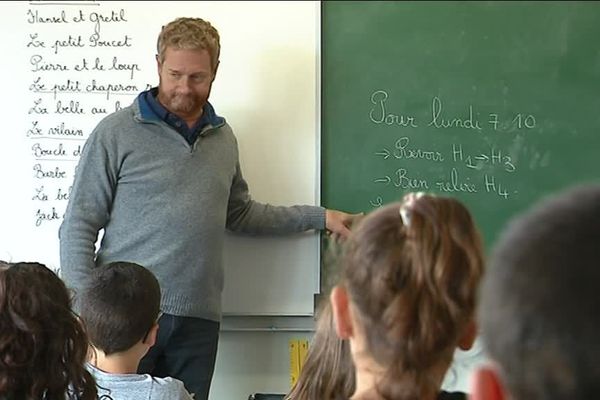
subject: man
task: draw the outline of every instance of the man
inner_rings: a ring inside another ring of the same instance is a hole
[[[163,27],[158,39],[157,61],[160,86],[140,94],[132,105],[105,118],[92,132],[83,149],[60,234],[61,269],[66,282],[76,290],[84,286],[93,267],[116,261],[131,261],[149,268],[160,282],[162,293],[161,308],[165,313],[159,322],[160,328],[157,343],[140,364],[140,371],[158,376],[171,376],[182,380],[197,399],[207,399],[216,356],[223,284],[222,250],[225,228],[238,232],[256,234],[286,233],[325,228],[337,235],[347,236],[349,226],[355,216],[314,206],[277,207],[255,202],[251,199],[239,165],[236,139],[230,127],[208,101],[219,63],[219,34],[209,22],[193,18],[180,18]],[[101,228],[105,230],[102,243],[96,255],[94,244]]]
[[[475,373],[473,380],[473,400],[488,400],[595,399],[600,392],[600,343],[598,339],[600,300],[599,290],[600,284],[600,186],[574,188],[544,201],[514,221],[503,235],[495,252],[483,283],[480,316],[483,343],[493,364],[482,368]]]

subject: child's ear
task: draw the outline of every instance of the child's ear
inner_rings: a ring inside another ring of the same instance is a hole
[[[330,298],[337,335],[342,339],[349,339],[353,334],[353,329],[349,306],[349,298],[346,289],[341,286],[335,286],[331,293]]]
[[[461,350],[468,350],[472,348],[476,339],[478,329],[477,324],[473,318],[467,325],[465,330],[462,336],[459,341],[458,346]]]
[[[509,398],[506,395],[497,371],[495,368],[489,365],[484,365],[477,368],[474,372],[471,378],[471,393],[469,399],[472,400],[505,400]]]
[[[156,321],[150,330],[149,330],[148,334],[144,343],[151,347],[156,343],[158,332],[159,326],[157,322]]]

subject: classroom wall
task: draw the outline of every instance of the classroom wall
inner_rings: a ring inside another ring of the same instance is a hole
[[[288,347],[289,339],[310,339],[313,335],[308,332],[238,332],[224,331],[221,335],[215,373],[209,400],[238,399],[246,400],[249,394],[254,392],[273,393],[287,393],[290,389],[290,361]]]

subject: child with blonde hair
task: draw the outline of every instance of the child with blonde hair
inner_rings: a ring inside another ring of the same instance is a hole
[[[315,399],[326,400],[346,399],[353,393],[355,386],[354,367],[350,352],[348,341],[340,339],[336,334],[331,306],[328,300],[321,304],[320,311],[317,315],[317,323],[315,332],[308,350],[307,355],[298,380],[293,387],[290,393],[286,396],[285,400],[311,400]]]
[[[332,290],[331,298],[338,336],[349,341],[356,370],[356,388],[350,399],[355,400],[427,400],[465,398],[463,393],[450,394],[440,390],[443,379],[452,361],[455,349],[470,349],[476,337],[475,312],[477,290],[483,271],[483,253],[480,235],[467,208],[455,198],[409,194],[403,201],[387,205],[367,215],[353,231],[344,247],[341,259],[342,275],[341,283]]]

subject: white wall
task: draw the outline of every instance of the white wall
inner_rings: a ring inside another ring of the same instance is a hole
[[[290,388],[290,361],[287,342],[291,339],[309,339],[313,336],[306,332],[268,332],[222,332],[221,335],[215,373],[210,395],[210,400],[240,399],[246,400],[249,394],[256,392],[287,393]]]

